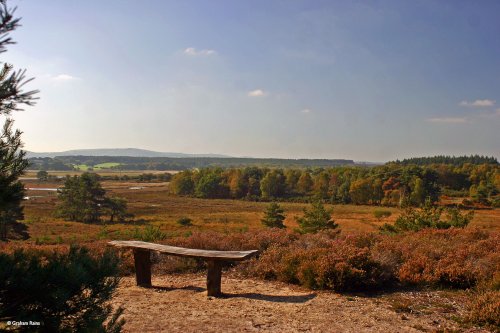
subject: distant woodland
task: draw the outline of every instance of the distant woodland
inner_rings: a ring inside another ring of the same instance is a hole
[[[181,171],[172,177],[170,188],[173,194],[206,198],[224,198],[254,200],[272,200],[305,201],[315,198],[331,203],[384,205],[389,206],[421,206],[427,199],[437,203],[441,195],[469,198],[465,200],[465,204],[477,204],[497,207],[500,203],[500,166],[495,158],[475,155],[457,157],[441,156],[406,159],[373,166],[360,166],[349,160],[307,160],[277,159],[227,158],[172,158],[67,156],[52,158],[30,158],[31,169],[48,170],[72,170],[78,166],[85,165],[92,171],[92,166],[107,165],[110,169],[123,170],[176,170]]]
[[[224,169],[220,168],[207,168],[196,170],[188,170],[175,174],[171,181],[171,190],[178,195],[186,195],[204,198],[226,198],[258,200],[295,200],[300,201],[316,198],[333,203],[352,204],[367,204],[393,206],[420,206],[427,200],[438,202],[440,195],[445,195],[472,198],[471,203],[498,206],[500,190],[500,169],[498,163],[471,164],[467,163],[456,166],[452,164],[433,164],[424,166],[389,163],[382,166],[367,167],[351,166],[309,169],[279,168],[274,169],[254,167]]]
[[[29,158],[30,169],[35,170],[60,170],[58,171],[72,170],[79,165],[85,165],[91,167],[105,163],[114,163],[118,165],[112,168],[119,170],[157,170],[161,171],[172,170],[185,170],[194,168],[217,167],[243,167],[248,166],[271,167],[281,167],[285,168],[290,167],[302,168],[307,167],[329,167],[345,165],[354,165],[354,160],[336,159],[295,159],[251,158],[242,158],[200,157],[160,157],[96,156],[59,156],[53,158],[47,157]]]

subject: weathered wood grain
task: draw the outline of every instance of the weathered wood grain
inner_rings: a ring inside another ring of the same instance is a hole
[[[209,250],[191,249],[158,244],[140,241],[112,241],[107,244],[118,247],[137,249],[150,250],[172,255],[187,257],[195,257],[208,260],[220,260],[239,261],[247,259],[257,254],[258,250],[242,251],[219,251]]]
[[[207,296],[212,296],[216,297],[222,295],[221,290],[222,263],[218,260],[208,260],[207,263],[208,272],[207,273]]]
[[[133,250],[134,256],[134,260],[136,272],[136,281],[138,286],[149,287],[151,286],[151,269],[150,250],[136,249]]]

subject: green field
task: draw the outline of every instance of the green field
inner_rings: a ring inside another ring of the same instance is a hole
[[[106,162],[108,163],[103,163],[92,166],[94,167],[84,164],[74,165],[75,168],[82,171],[88,171],[89,169],[98,170],[105,169],[109,169],[117,167],[121,165],[121,163],[111,162]]]

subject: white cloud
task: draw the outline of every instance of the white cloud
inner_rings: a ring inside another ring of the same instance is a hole
[[[218,53],[214,50],[208,49],[197,50],[197,49],[193,47],[188,47],[190,48],[186,48],[183,52],[185,55],[192,56],[210,56],[215,55]]]
[[[301,110],[300,112],[304,114],[308,114],[312,112],[312,110],[310,109],[306,109],[308,108]]]
[[[434,123],[465,123],[467,122],[467,118],[463,117],[437,117],[435,118],[430,118],[426,119],[426,121]]]
[[[264,91],[260,89],[255,89],[257,90],[249,91],[247,95],[250,97],[261,97],[266,95],[268,94]]]
[[[476,100],[472,102],[467,101],[465,100],[460,102],[459,105],[465,107],[489,107],[493,106],[496,102],[496,101],[488,99],[483,99],[481,100]]]
[[[51,77],[52,80],[58,82],[65,82],[70,81],[79,80],[80,78],[67,74],[59,74],[59,75]]]

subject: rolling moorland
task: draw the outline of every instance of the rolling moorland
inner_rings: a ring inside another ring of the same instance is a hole
[[[103,253],[108,240],[142,240],[195,248],[228,250],[260,249],[259,259],[226,268],[223,279],[223,290],[228,290],[225,298],[214,300],[204,298],[204,262],[162,256],[154,258],[153,283],[158,289],[140,291],[132,280],[133,264],[129,253],[122,253],[121,273],[124,277],[113,300],[114,307],[124,306],[125,330],[132,332],[143,326],[148,331],[163,329],[197,331],[210,324],[214,331],[229,327],[234,331],[323,331],[332,327],[331,318],[336,318],[337,328],[346,331],[392,330],[395,326],[408,331],[486,331],[498,329],[498,281],[500,265],[499,233],[500,215],[498,203],[500,173],[496,160],[471,157],[467,159],[397,161],[381,166],[368,167],[346,166],[330,168],[270,168],[266,166],[239,168],[212,168],[181,171],[116,170],[112,161],[92,165],[107,196],[125,199],[128,215],[111,222],[106,212],[95,221],[77,221],[55,215],[61,200],[56,189],[64,187],[67,174],[79,176],[85,174],[80,164],[74,164],[71,171],[29,171],[22,180],[25,190],[23,232],[0,244],[2,251],[9,252],[19,249],[66,252],[71,244],[82,245],[97,253]],[[391,232],[380,230],[385,224],[395,225],[408,208],[425,211],[425,199],[433,196],[438,206],[444,209],[458,208],[461,214],[474,213],[466,228],[423,228],[415,231]],[[336,225],[334,229],[302,234],[299,219],[315,200],[321,200]],[[266,228],[261,221],[270,201],[279,201],[284,213],[284,228]],[[185,316],[159,320],[161,310],[176,303]],[[152,321],[137,315],[141,308],[151,312]]]

